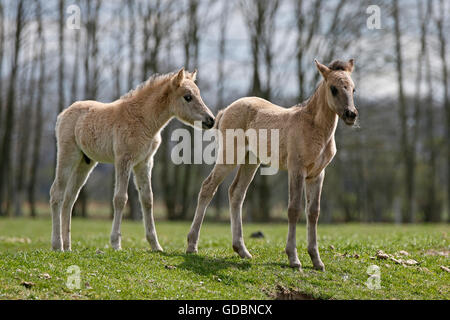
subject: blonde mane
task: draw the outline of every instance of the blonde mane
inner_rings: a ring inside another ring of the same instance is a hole
[[[133,97],[134,97],[141,92],[146,89],[160,85],[161,83],[166,81],[172,78],[175,74],[175,72],[170,72],[172,73],[162,74],[155,74],[145,81],[141,83],[134,89],[132,89],[127,93],[120,97],[121,100],[128,100]]]

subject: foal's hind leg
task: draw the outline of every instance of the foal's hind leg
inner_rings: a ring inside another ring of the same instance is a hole
[[[63,249],[61,222],[61,208],[67,184],[74,166],[76,165],[80,158],[80,151],[73,141],[73,144],[70,143],[58,144],[57,164],[55,178],[50,190],[50,203],[52,214],[52,249],[59,251]]]
[[[158,241],[157,235],[154,222],[153,213],[153,197],[151,185],[151,172],[153,164],[153,158],[144,161],[133,168],[136,188],[139,190],[139,196],[142,210],[143,214],[143,218],[145,227],[146,237],[151,246],[152,250],[157,251],[163,251],[163,250]]]
[[[209,176],[205,180],[202,185],[198,198],[197,209],[196,207],[195,215],[190,231],[188,235],[188,246],[186,252],[189,253],[196,253],[198,250],[198,243],[200,230],[204,217],[206,210],[216,191],[219,185],[225,178],[235,167],[234,165],[216,164]]]
[[[92,170],[96,165],[96,162],[90,161],[89,165],[85,160],[83,156],[81,159],[73,170],[66,188],[61,214],[62,218],[62,229],[63,247],[64,251],[71,251],[71,217],[73,206],[78,196],[81,189],[86,182],[89,175]]]
[[[249,185],[253,179],[256,172],[260,164],[242,164],[234,180],[229,189],[229,197],[231,217],[232,238],[233,250],[243,258],[252,258],[245,245],[243,237],[242,220],[242,206],[245,199],[246,193]]]

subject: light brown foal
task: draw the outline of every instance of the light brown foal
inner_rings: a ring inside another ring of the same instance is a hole
[[[50,191],[50,201],[53,225],[52,238],[52,249],[71,251],[71,212],[80,190],[85,183],[90,173],[98,162],[113,163],[115,167],[114,217],[110,240],[112,248],[121,250],[121,236],[120,229],[123,210],[127,201],[127,188],[131,170],[133,170],[142,208],[146,237],[153,250],[162,251],[157,236],[153,218],[153,198],[151,184],[151,174],[154,156],[161,142],[161,130],[174,117],[190,125],[197,123],[202,127],[208,129],[214,125],[214,117],[201,98],[199,90],[195,83],[196,73],[187,73],[183,68],[177,73],[153,76],[149,80],[118,100],[111,103],[103,103],[95,101],[78,101],[62,112],[58,117],[56,125],[57,151],[57,159],[56,176]]]
[[[334,61],[328,67],[315,60],[316,65],[323,79],[316,91],[306,102],[288,109],[280,107],[260,98],[250,97],[238,100],[219,113],[216,118],[216,125],[224,137],[226,129],[279,129],[279,169],[288,170],[289,182],[289,197],[288,216],[289,226],[286,250],[291,267],[302,268],[296,250],[296,225],[304,205],[303,194],[306,194],[307,209],[308,251],[315,269],[324,270],[324,265],[319,256],[316,231],[319,216],[321,192],[326,168],[336,154],[335,133],[339,116],[348,125],[354,125],[358,115],[353,99],[354,84],[351,78],[354,64],[353,59],[347,62]],[[242,207],[246,192],[260,164],[256,164],[241,164],[237,174],[229,190],[229,199],[231,215],[233,249],[243,258],[252,258],[244,243],[242,227]],[[201,225],[207,208],[219,185],[230,172],[235,168],[237,164],[217,164],[202,185],[198,198],[198,203],[188,239],[187,253],[198,252],[198,242]]]

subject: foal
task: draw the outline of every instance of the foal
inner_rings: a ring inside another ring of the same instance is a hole
[[[98,162],[115,164],[114,218],[110,240],[113,249],[121,249],[121,239],[120,228],[123,210],[127,200],[127,188],[131,170],[133,170],[141,204],[147,239],[153,250],[163,251],[158,241],[153,218],[153,197],[151,187],[151,173],[154,156],[161,142],[160,132],[173,116],[188,124],[201,121],[203,128],[210,128],[215,124],[213,115],[203,102],[198,88],[195,83],[196,73],[185,72],[183,67],[178,73],[154,76],[133,91],[114,102],[106,104],[94,101],[77,101],[58,116],[56,126],[57,150],[57,159],[56,176],[50,191],[50,201],[53,225],[52,238],[52,249],[71,251],[71,212],[80,190],[85,183],[90,173]]]
[[[303,193],[305,189],[307,204],[308,251],[315,269],[325,270],[319,255],[316,236],[316,230],[320,207],[320,198],[326,166],[330,163],[337,151],[334,138],[339,116],[348,125],[354,125],[358,114],[353,102],[354,84],[351,78],[354,64],[353,59],[347,62],[334,61],[328,67],[315,60],[316,65],[323,79],[313,96],[302,104],[288,109],[280,107],[260,98],[250,97],[238,100],[217,115],[215,126],[221,131],[224,138],[226,129],[256,129],[279,129],[279,168],[288,170],[289,182],[289,198],[288,215],[289,227],[286,250],[291,267],[302,268],[296,250],[296,224],[304,205]],[[237,174],[229,190],[229,199],[231,215],[233,249],[243,258],[251,258],[243,239],[241,211],[246,192],[262,160],[258,159],[255,164],[241,164]],[[221,182],[237,165],[216,163],[215,167],[202,185],[194,218],[188,237],[187,253],[197,252],[199,233],[206,209]],[[219,156],[225,149],[226,143],[222,143],[218,151]],[[245,147],[249,148],[247,140]],[[256,153],[251,151],[256,158]],[[267,147],[270,153],[271,148]]]

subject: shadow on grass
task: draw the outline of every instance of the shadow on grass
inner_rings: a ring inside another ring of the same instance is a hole
[[[297,272],[298,270],[298,268],[291,267],[286,261],[286,263],[278,262],[267,262],[260,265],[262,265],[270,267],[278,267],[282,269],[289,269]],[[305,265],[303,263],[301,269],[315,272],[319,273],[320,271],[315,270],[312,265]]]
[[[251,266],[251,262],[244,260],[238,262],[233,258],[220,258],[204,256],[196,254],[176,253],[178,252],[168,253],[164,252],[160,255],[163,255],[169,257],[181,257],[185,260],[183,262],[177,265],[177,268],[191,271],[199,275],[206,276],[211,275],[215,275],[221,271],[227,269],[248,270]]]

